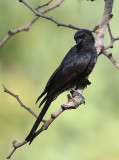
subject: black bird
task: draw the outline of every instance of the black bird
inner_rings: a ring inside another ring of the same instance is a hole
[[[86,80],[87,76],[91,73],[96,63],[97,57],[97,51],[96,51],[94,38],[92,34],[89,30],[83,29],[81,29],[75,33],[74,38],[76,42],[76,45],[71,48],[59,66],[52,75],[47,83],[45,88],[41,95],[38,98],[36,102],[37,103],[40,99],[42,97],[45,95],[44,99],[41,102],[39,106],[39,107],[44,103],[45,103],[44,106],[37,119],[29,134],[26,138],[26,141],[30,141],[31,142],[34,138],[34,136],[39,125],[48,109],[52,101],[59,95],[63,92],[75,87],[76,87],[82,83],[83,81],[85,82],[84,84],[85,86],[90,83],[88,82],[90,81]]]

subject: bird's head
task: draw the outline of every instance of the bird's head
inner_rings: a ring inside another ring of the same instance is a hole
[[[84,29],[80,29],[82,30],[77,31],[74,36],[74,38],[76,42],[77,45],[90,43],[93,42],[94,44],[94,38],[92,34],[89,30]]]

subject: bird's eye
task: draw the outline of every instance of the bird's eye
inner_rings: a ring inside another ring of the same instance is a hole
[[[83,33],[79,35],[75,38],[76,42],[78,39],[84,39],[88,37],[89,36],[85,33]]]
[[[84,34],[80,34],[80,35],[75,38],[77,39],[83,39],[84,38]]]
[[[85,37],[85,33],[82,33],[80,36],[81,40],[82,39]]]
[[[88,37],[88,36],[85,32],[84,35],[85,38]]]

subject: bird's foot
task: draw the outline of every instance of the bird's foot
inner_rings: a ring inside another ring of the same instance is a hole
[[[77,109],[80,104],[85,104],[85,100],[83,96],[76,90],[73,88],[71,92],[72,96],[72,98],[69,94],[68,97],[68,102],[65,104],[64,104],[61,106],[63,110],[73,109]]]
[[[82,93],[79,93],[76,89],[72,88],[71,91],[70,91],[73,97],[78,96],[80,99],[81,97],[81,103],[84,104],[85,104],[85,98],[80,94]]]

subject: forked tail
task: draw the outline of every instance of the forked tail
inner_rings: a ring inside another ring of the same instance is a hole
[[[34,138],[35,133],[39,125],[42,120],[50,105],[54,98],[55,97],[52,97],[48,99],[45,104],[39,115],[32,128],[29,134],[26,138],[25,140],[28,141],[32,141]]]

